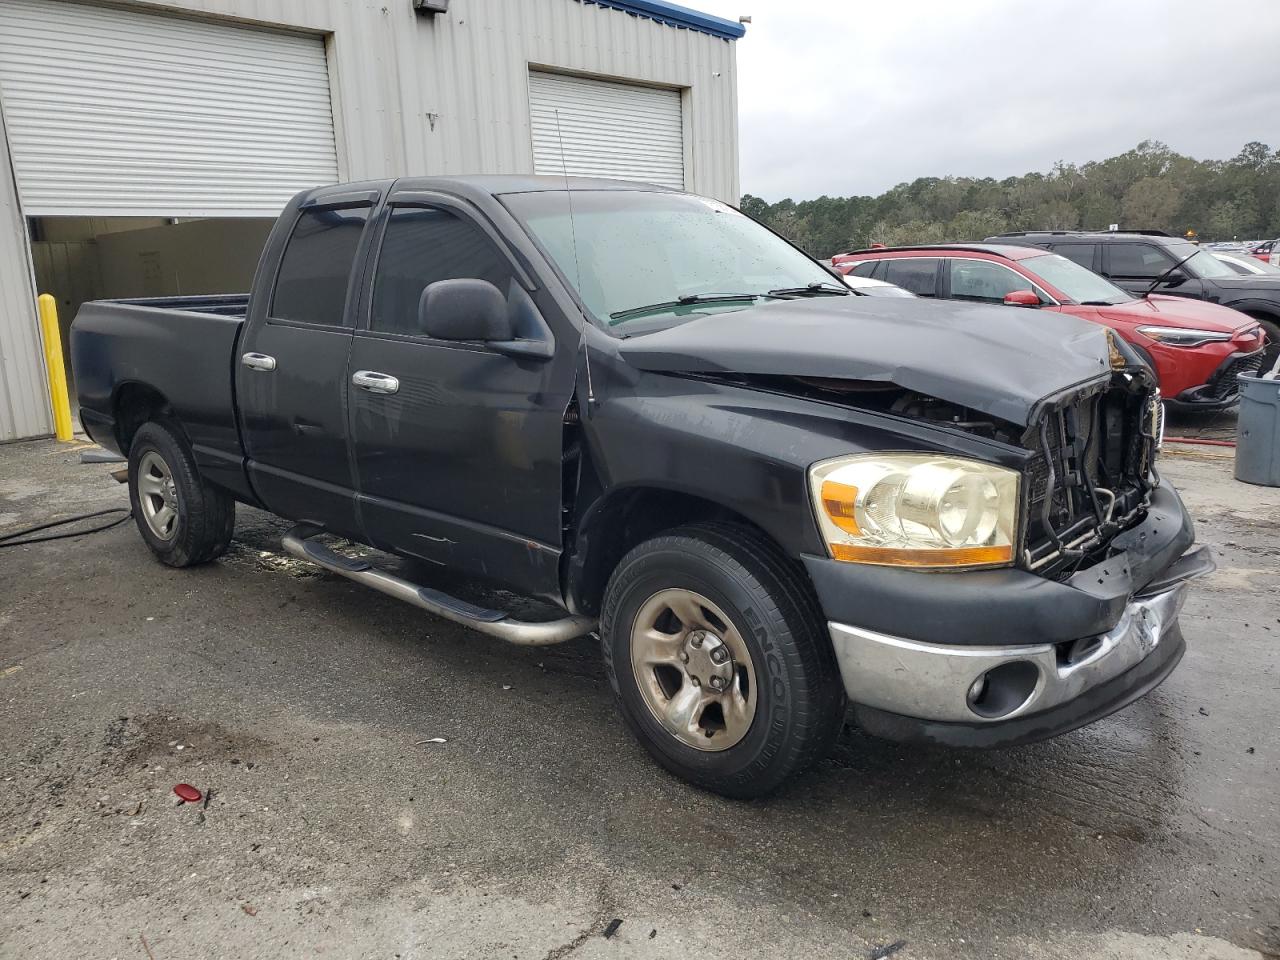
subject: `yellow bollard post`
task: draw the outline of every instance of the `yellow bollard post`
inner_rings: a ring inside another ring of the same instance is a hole
[[[43,339],[51,402],[57,440],[68,441],[73,439],[71,412],[61,342],[61,336],[55,298],[47,293],[38,296],[38,310]]]

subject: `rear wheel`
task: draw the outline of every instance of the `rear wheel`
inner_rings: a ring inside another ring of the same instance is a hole
[[[142,425],[134,436],[129,452],[129,490],[134,519],[144,540],[158,559],[171,566],[183,567],[210,561],[225,552],[234,532],[235,500],[202,480],[189,447],[179,431],[170,424],[152,421]]]
[[[803,577],[765,538],[746,528],[724,524],[699,524],[681,528],[641,544],[624,557],[609,582],[602,611],[601,634],[607,672],[625,721],[653,757],[665,768],[702,788],[745,799],[769,793],[825,755],[839,730],[844,713],[844,694],[822,617]]]

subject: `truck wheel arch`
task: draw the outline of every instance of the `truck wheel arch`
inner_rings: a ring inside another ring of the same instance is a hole
[[[694,522],[712,521],[731,524],[752,530],[775,548],[778,557],[789,563],[794,562],[769,534],[750,519],[720,503],[686,492],[655,486],[633,486],[612,491],[601,497],[586,510],[577,528],[565,570],[566,594],[573,609],[591,615],[597,615],[611,574],[623,557],[635,546],[663,532]],[[802,565],[797,564],[806,580]]]
[[[144,423],[155,420],[172,419],[171,407],[167,399],[155,388],[145,383],[130,381],[117,386],[112,404],[116,424],[115,429],[120,451],[126,457],[135,434]]]

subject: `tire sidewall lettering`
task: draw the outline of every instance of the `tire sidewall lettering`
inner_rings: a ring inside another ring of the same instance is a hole
[[[763,660],[770,683],[770,693],[777,706],[785,704],[787,697],[787,688],[782,661],[776,646],[773,642],[764,623],[752,607],[744,607],[741,612],[750,632],[763,652]]]

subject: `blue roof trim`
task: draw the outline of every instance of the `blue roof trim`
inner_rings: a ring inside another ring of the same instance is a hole
[[[710,15],[662,0],[578,0],[583,3],[614,9],[681,29],[689,29],[727,40],[736,40],[744,36],[746,31],[743,24]]]

